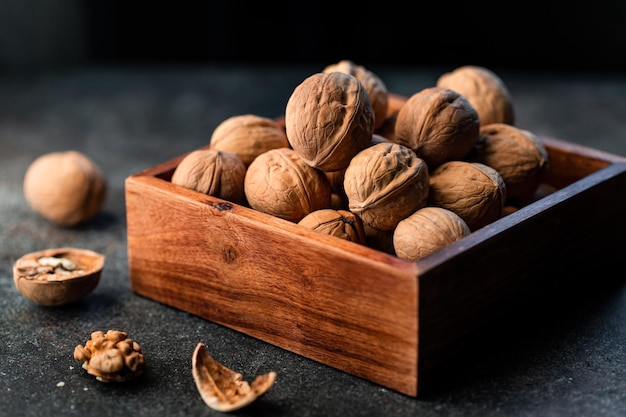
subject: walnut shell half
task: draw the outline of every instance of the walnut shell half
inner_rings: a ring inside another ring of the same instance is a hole
[[[92,291],[98,285],[105,262],[105,256],[90,250],[68,247],[31,252],[21,257],[13,264],[13,275],[14,283],[19,292],[27,298],[39,304],[47,306],[61,306],[77,301]]]
[[[203,343],[198,343],[193,353],[192,360],[192,373],[196,387],[204,403],[212,409],[222,412],[228,412],[240,409],[248,405],[264,394],[275,382],[277,374],[273,371],[257,376],[251,384],[242,379],[242,375],[221,364],[211,357]]]

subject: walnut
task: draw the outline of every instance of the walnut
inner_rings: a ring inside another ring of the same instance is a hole
[[[114,330],[109,330],[105,333],[98,331],[93,332],[90,339],[86,342],[85,346],[77,345],[74,351],[74,358],[79,361],[83,361],[82,367],[91,375],[95,376],[98,381],[105,382],[121,382],[133,379],[142,374],[145,366],[145,359],[139,344],[128,337],[126,332]]]
[[[98,285],[105,262],[105,256],[89,250],[77,248],[65,247],[66,248],[47,249],[26,254],[18,259],[13,266],[13,275],[14,283],[18,291],[27,298],[39,304],[47,306],[61,306],[77,301],[92,291]]]
[[[398,222],[426,204],[429,190],[429,176],[427,164],[409,148],[405,146],[389,142],[381,142],[364,149],[354,157],[345,171],[344,176],[344,190],[348,199],[349,209],[360,217],[364,223],[373,228],[384,231],[394,229]]]
[[[369,96],[374,113],[374,130],[380,128],[383,124],[387,116],[388,106],[388,91],[386,85],[378,75],[361,65],[358,65],[349,60],[342,60],[338,62],[327,66],[322,71],[327,73],[336,71],[352,75],[358,79],[364,86]]]
[[[290,147],[285,131],[275,120],[268,118],[252,114],[244,114],[229,117],[220,123],[214,130],[210,139],[210,147],[235,154],[240,158],[246,167],[260,154],[268,150],[277,148]]]
[[[288,148],[281,148],[267,151],[256,158],[249,166],[244,179],[244,190],[248,203],[253,209],[285,219],[296,223],[309,213],[318,209],[330,207],[331,199],[331,186],[323,172],[308,165],[295,150]]]
[[[428,206],[420,209],[408,217],[399,222],[393,233],[393,244],[396,256],[411,261],[415,261],[429,255],[450,244],[457,241],[471,233],[470,229],[464,220],[452,211],[439,207]]]
[[[506,183],[508,203],[518,204],[530,200],[539,186],[543,176],[548,167],[548,154],[544,145],[532,132],[515,127],[511,125],[500,123],[494,123],[480,127],[480,140],[466,158],[469,162],[479,162],[496,169]]]
[[[192,374],[197,389],[204,403],[212,409],[221,412],[231,412],[242,408],[248,405],[264,394],[275,382],[278,373],[273,371],[257,376],[251,384],[242,379],[242,374],[234,371],[221,364],[211,357],[203,343],[198,343],[192,355]]]
[[[23,183],[23,190],[25,198],[30,207],[46,219],[61,226],[74,226],[91,220],[101,209],[105,201],[107,186],[106,179],[99,167],[87,156],[77,151],[70,151],[53,152],[41,155],[32,162],[26,171]]]
[[[514,124],[514,115],[513,102],[509,92],[505,84],[501,78],[492,71],[484,67],[469,65],[459,67],[452,71],[441,75],[436,82],[436,86],[450,89],[456,91],[467,99],[475,109],[482,126],[495,123]]]
[[[452,211],[464,220],[472,232],[500,218],[506,199],[506,186],[501,176],[495,169],[483,164],[464,161],[448,161],[431,172],[430,181],[428,205],[441,207]]]
[[[357,215],[347,210],[324,209],[320,209],[310,213],[303,218],[298,224],[319,232],[364,245],[365,243],[365,234],[362,221]]]
[[[239,157],[232,153],[211,148],[195,150],[186,155],[180,162],[173,173],[171,183],[238,204],[245,204],[244,179],[246,172],[246,167]]]
[[[432,169],[444,162],[454,160],[461,160],[472,148],[478,140],[480,123],[477,112],[465,97],[450,89],[430,86],[412,95],[401,108],[398,113],[395,126],[395,137],[394,141],[409,147]]]
[[[367,92],[359,80],[354,76],[339,72],[317,73],[308,77],[294,89],[286,105],[285,116],[286,133],[291,147],[297,152],[308,165],[323,171],[338,171],[346,168],[352,157],[370,143],[374,128],[374,112]]]

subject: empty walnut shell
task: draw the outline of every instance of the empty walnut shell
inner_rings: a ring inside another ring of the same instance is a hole
[[[361,244],[365,244],[365,234],[362,221],[357,215],[347,210],[321,209],[313,212],[304,217],[298,224],[319,232],[357,243]]]
[[[318,209],[331,207],[331,185],[323,172],[307,164],[297,152],[289,148],[271,149],[259,156],[249,165],[244,181],[244,190],[248,203],[253,209],[294,222],[300,221],[304,216]]]
[[[210,147],[232,153],[238,156],[242,161],[246,167],[260,154],[268,150],[277,148],[290,147],[285,131],[275,120],[268,118],[252,114],[244,114],[229,117],[220,123],[213,131],[210,140]]]
[[[295,88],[286,104],[285,117],[286,132],[291,148],[298,152],[307,164],[323,171],[338,171],[346,168],[353,156],[370,144],[374,128],[374,113],[368,93],[359,80],[351,75],[339,72],[323,73],[312,74]]]
[[[323,72],[327,73],[337,71],[352,75],[362,83],[368,93],[375,117],[374,128],[375,130],[381,127],[386,120],[388,108],[388,91],[386,86],[380,77],[368,69],[349,60],[342,60],[338,62],[324,67]]]
[[[128,337],[126,332],[115,330],[109,330],[105,333],[101,331],[94,331],[85,345],[76,345],[74,352],[74,359],[83,362],[82,366],[90,375],[94,375],[99,382],[124,382],[135,378],[143,373],[145,366],[145,359],[140,346],[137,342]]]
[[[513,102],[509,92],[505,84],[501,78],[492,71],[484,67],[469,65],[459,67],[452,71],[441,75],[436,82],[436,86],[450,89],[456,91],[467,99],[472,105],[476,111],[479,119],[482,126],[494,123],[514,124],[514,115]]]
[[[401,108],[398,113],[395,126],[395,137],[394,141],[409,147],[432,169],[444,162],[463,159],[476,143],[479,137],[480,122],[476,111],[466,98],[455,91],[449,89],[437,87],[430,87],[422,90],[412,95]]]
[[[251,384],[242,379],[242,375],[226,367],[213,359],[203,343],[198,343],[193,353],[192,360],[192,374],[200,396],[207,406],[216,411],[227,412],[238,410],[248,405],[264,394],[274,383],[278,374],[273,371],[257,376]]]
[[[544,145],[532,132],[515,127],[511,125],[500,123],[494,123],[481,127],[479,140],[476,145],[466,158],[468,161],[482,163],[496,169],[505,182],[507,190],[507,199],[509,203],[518,204],[530,200],[539,186],[543,176],[548,167],[548,154]]]
[[[394,231],[393,238],[393,244],[396,255],[400,258],[412,261],[416,261],[437,251],[452,243],[457,241],[471,233],[470,229],[463,219],[453,212],[444,208],[428,206],[418,210],[398,224]]]
[[[455,213],[464,220],[472,232],[500,218],[506,199],[506,186],[500,174],[494,169],[484,164],[461,161],[450,161],[441,165],[431,172],[429,192],[428,205],[442,207]]]
[[[16,288],[25,297],[39,304],[47,306],[59,306],[75,302],[89,293],[98,285],[105,262],[105,256],[89,250],[67,247],[66,248],[48,249],[27,254],[18,259],[13,266],[13,277]]]
[[[239,157],[232,153],[211,148],[195,150],[185,156],[176,168],[170,181],[174,184],[238,204],[245,204],[244,179],[246,172],[246,167]]]
[[[364,224],[379,230],[392,230],[398,222],[420,208],[426,205],[429,187],[429,174],[427,164],[409,148],[399,144],[388,142],[381,142],[361,151],[353,158],[344,174],[344,190],[348,199],[349,209],[360,217]]]

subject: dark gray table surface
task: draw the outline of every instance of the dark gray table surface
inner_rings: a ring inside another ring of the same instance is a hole
[[[205,342],[214,358],[243,374],[247,380],[272,369],[279,374],[275,385],[258,401],[232,415],[317,416],[626,416],[626,282],[620,259],[586,259],[584,253],[573,254],[572,262],[588,265],[578,290],[564,289],[562,295],[538,300],[535,309],[511,315],[468,345],[465,358],[442,375],[442,382],[419,398],[406,396],[200,318],[134,294],[129,283],[123,179],[130,175],[206,144],[214,127],[230,115],[252,113],[270,117],[281,115],[293,87],[320,68],[308,67],[208,67],[194,68],[92,68],[0,78],[0,416],[198,416],[221,415],[202,403],[191,376],[191,355],[198,342]],[[511,70],[498,73],[508,86],[514,101],[517,125],[539,134],[556,137],[619,155],[626,155],[626,77],[610,74],[517,73]],[[79,228],[62,228],[45,221],[29,208],[22,193],[23,176],[31,161],[46,152],[75,149],[91,157],[105,172],[110,189],[103,210],[93,221]],[[73,305],[56,308],[42,307],[20,296],[13,284],[11,267],[17,258],[31,251],[63,246],[81,247],[104,253],[107,259],[100,284],[91,294]],[[74,346],[84,344],[94,330],[122,329],[142,346],[148,366],[139,379],[123,384],[103,384],[87,374],[73,357]],[[390,91],[409,95],[433,84],[440,73],[450,68],[370,68],[384,80]],[[624,198],[624,190],[616,190],[615,198]]]

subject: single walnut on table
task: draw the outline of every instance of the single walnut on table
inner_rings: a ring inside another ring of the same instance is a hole
[[[95,376],[98,381],[105,382],[121,382],[136,378],[143,372],[145,365],[145,360],[140,345],[128,337],[127,333],[115,330],[109,330],[106,333],[98,331],[91,333],[91,339],[86,342],[85,346],[77,345],[74,351],[74,358],[79,361],[83,361],[82,367],[90,374]]]

